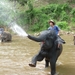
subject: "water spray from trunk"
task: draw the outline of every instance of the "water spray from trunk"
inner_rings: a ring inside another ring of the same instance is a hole
[[[9,26],[10,26],[10,30],[11,29],[20,36],[24,36],[23,37],[28,36],[28,35],[21,27],[16,24],[16,22],[12,22]]]
[[[12,31],[16,33],[20,36],[27,36],[27,34],[15,21],[14,23],[14,19],[16,19],[16,10],[14,6],[13,8],[13,4],[7,0],[0,0],[0,22],[2,22],[2,24],[7,25],[11,30],[12,28]]]

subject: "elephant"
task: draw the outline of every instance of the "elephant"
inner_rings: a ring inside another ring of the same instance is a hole
[[[8,42],[12,40],[12,35],[8,32],[3,32],[1,35],[1,39],[0,37],[1,41],[2,42]]]
[[[41,42],[42,43],[41,46],[40,51],[34,56],[33,57],[30,64],[29,65],[29,66],[34,67],[36,67],[37,61],[42,61],[45,57],[45,67],[49,67],[49,63],[50,65],[51,71],[51,75],[55,75],[56,73],[56,62],[58,58],[62,52],[63,48],[62,44],[66,42],[65,41],[59,37],[57,36],[59,35],[56,35],[55,31],[51,30],[46,30],[42,31],[38,37],[32,36],[33,35],[28,35],[28,38],[32,40],[37,42]],[[60,43],[61,42],[60,46],[60,50],[59,51],[57,47],[58,43],[57,39],[59,39]]]
[[[73,38],[74,44],[75,46],[75,34],[74,36],[74,40]]]

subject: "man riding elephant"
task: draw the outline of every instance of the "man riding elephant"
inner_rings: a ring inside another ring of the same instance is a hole
[[[46,30],[42,32],[41,33],[38,37],[33,37],[35,36],[28,35],[28,38],[37,42],[42,42],[42,43],[39,53],[35,55],[32,59],[31,63],[28,65],[32,67],[36,67],[37,60],[38,61],[42,61],[45,57],[46,59],[46,61],[45,59],[46,63],[45,67],[48,67],[49,66],[49,62],[50,62],[51,68],[51,75],[55,75],[56,71],[56,62],[58,58],[62,51],[62,43],[65,43],[64,40],[63,40],[60,38],[58,38],[58,34],[57,36],[54,30]],[[61,42],[60,45],[59,49],[60,47],[60,50],[58,50],[57,46],[58,48],[58,41],[57,40],[60,39],[59,41]]]

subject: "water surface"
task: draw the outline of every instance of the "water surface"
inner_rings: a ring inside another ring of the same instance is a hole
[[[44,59],[42,62],[38,62],[36,68],[33,68],[28,65],[30,63],[32,56],[34,56],[39,50],[39,43],[33,41],[27,38],[17,36],[13,36],[13,38],[12,42],[6,43],[0,43],[0,75],[49,75],[50,71],[50,68],[46,68],[45,70],[44,66],[45,67]],[[59,72],[59,75],[75,75],[75,45],[73,45],[73,35],[62,35],[62,38],[65,39],[66,43],[66,44],[63,45],[63,51],[57,62],[57,67],[56,65],[57,71],[58,74]]]

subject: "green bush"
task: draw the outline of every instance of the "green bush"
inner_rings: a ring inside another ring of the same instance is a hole
[[[64,30],[71,31],[71,26],[69,26]]]
[[[66,3],[62,5],[62,10],[66,12],[67,13],[68,13],[73,9],[68,5],[70,4]]]
[[[34,32],[39,30],[40,29],[40,25],[39,24],[35,24],[29,29],[33,31],[34,31]]]
[[[60,28],[61,29],[63,30],[67,28],[68,27],[68,23],[65,21],[61,21],[63,22],[57,22],[57,24]]]
[[[35,8],[31,10],[32,9],[27,10],[27,11],[20,14],[21,18],[19,21],[19,23],[21,23],[23,25],[29,25],[29,29],[32,31],[38,31],[42,30],[47,29],[49,24],[48,25],[48,20],[52,19],[60,22],[58,24],[61,29],[66,29],[67,28],[68,30],[67,26],[68,28],[68,23],[71,21],[75,22],[75,18],[74,20],[75,14],[75,9],[73,9],[67,4],[49,4],[49,5],[39,8]]]
[[[71,21],[74,22],[75,22],[75,18],[71,18]]]
[[[62,11],[60,16],[61,16],[60,20],[63,21],[69,21],[70,20],[69,15],[70,14],[68,14],[64,11]]]
[[[73,8],[71,12],[72,17],[75,17],[75,8]]]

